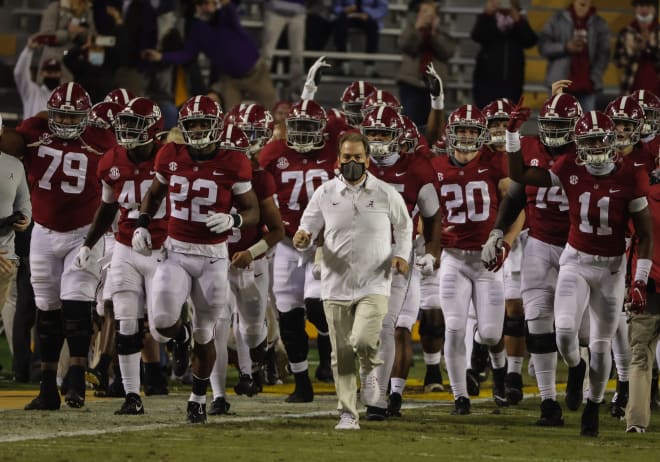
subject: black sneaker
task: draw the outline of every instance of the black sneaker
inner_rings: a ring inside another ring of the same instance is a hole
[[[303,403],[312,402],[314,398],[314,391],[307,371],[304,372],[293,374],[296,382],[294,390],[284,401],[288,403]]]
[[[460,397],[455,400],[455,409],[450,413],[453,415],[467,415],[471,413],[471,404],[469,398],[465,397]]]
[[[180,377],[184,375],[189,365],[189,349],[192,337],[190,325],[188,323],[184,323],[182,328],[186,329],[186,341],[180,342],[173,340],[171,344],[172,356],[172,371],[175,376]]]
[[[477,372],[471,369],[467,369],[466,374],[467,391],[469,396],[478,396],[480,393],[480,382],[479,377]]]
[[[127,393],[126,397],[124,402],[119,410],[115,411],[114,415],[141,415],[145,413],[143,405],[140,396],[134,393]]]
[[[108,387],[107,392],[102,396],[109,397],[119,397],[124,398],[126,395],[126,393],[121,379],[115,379]],[[95,396],[101,396],[95,394]]]
[[[585,408],[584,408],[581,420],[581,436],[597,437],[599,432],[599,403],[592,402],[591,400],[587,400]]]
[[[540,419],[536,421],[536,425],[541,426],[564,426],[564,421],[561,407],[560,406],[557,401],[550,399],[544,399],[541,404],[541,414]]]
[[[97,367],[91,369],[87,369],[85,375],[85,379],[88,383],[92,385],[93,390],[98,391],[103,391],[104,395],[106,393],[109,383],[109,379],[107,371],[108,370],[104,371]]]
[[[493,374],[493,379],[492,388],[493,398],[495,402],[498,407],[508,407],[509,403],[506,396],[505,386],[506,366],[501,368],[495,369],[492,370]]]
[[[230,405],[224,397],[218,397],[212,402],[210,410],[208,412],[209,415],[218,415],[229,414]]]
[[[206,404],[200,404],[189,400],[187,407],[187,422],[193,424],[202,424],[207,422]]]
[[[333,376],[332,369],[329,363],[324,363],[320,363],[315,372],[315,376],[318,381],[326,383],[334,383],[334,380]]]
[[[402,398],[401,394],[397,393],[391,393],[388,400],[387,417],[402,417],[401,410],[402,402]]]
[[[366,421],[382,421],[386,420],[388,414],[387,409],[373,406],[366,406]]]
[[[568,372],[568,376],[566,388],[565,402],[568,409],[575,411],[579,408],[583,400],[583,384],[586,371],[586,362],[582,358],[576,367],[569,367]]]
[[[629,398],[629,382],[623,382],[617,381],[616,391],[612,399],[611,403],[610,412],[611,416],[616,418],[623,419],[625,416],[625,409],[627,405]]]
[[[442,374],[439,365],[427,365],[424,380],[424,391],[428,393],[435,392],[440,392],[444,391],[443,380]]]
[[[59,395],[56,390],[51,396],[45,396],[40,393],[36,398],[31,401],[31,402],[24,406],[24,410],[28,411],[31,410],[59,410],[61,405],[61,400]]]
[[[517,373],[508,373],[505,377],[504,384],[505,382],[505,392],[506,398],[509,403],[513,405],[517,405],[523,398],[523,388],[522,375]]]
[[[239,381],[233,388],[237,395],[245,395],[251,397],[257,395],[259,392],[258,388],[249,374],[240,374]]]

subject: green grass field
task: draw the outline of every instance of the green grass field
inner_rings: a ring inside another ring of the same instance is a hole
[[[283,399],[291,384],[266,388],[268,392],[252,398],[229,395],[228,400],[235,415],[210,417],[207,425],[192,426],[185,423],[185,411],[189,388],[172,384],[169,397],[144,397],[145,416],[116,416],[112,413],[121,405],[121,399],[89,399],[84,409],[70,409],[65,406],[57,412],[25,412],[19,408],[38,392],[36,386],[18,387],[5,379],[0,384],[0,461],[66,461],[95,460],[166,461],[219,460],[242,461],[317,461],[466,460],[547,461],[571,460],[582,461],[657,461],[660,448],[660,434],[653,431],[659,415],[653,416],[650,432],[645,434],[625,434],[625,423],[610,417],[607,404],[601,407],[601,433],[598,439],[579,437],[580,412],[565,411],[565,426],[560,428],[540,428],[533,425],[539,414],[539,399],[533,396],[534,387],[525,388],[531,393],[519,406],[499,409],[492,403],[489,383],[484,385],[481,396],[473,401],[473,413],[468,416],[450,416],[453,405],[449,393],[422,394],[419,379],[423,373],[423,362],[416,356],[411,380],[404,396],[404,418],[378,422],[361,421],[361,431],[337,432],[333,428],[337,421],[336,403],[331,386],[314,383],[319,393],[313,403],[296,405],[283,403]],[[526,385],[533,385],[533,379],[525,375]],[[228,381],[228,390],[235,381],[233,374]],[[4,354],[0,361],[4,365]]]

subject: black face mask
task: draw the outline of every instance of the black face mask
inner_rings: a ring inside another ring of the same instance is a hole
[[[352,160],[348,162],[340,164],[340,170],[343,177],[348,181],[353,182],[358,180],[364,175],[366,168],[365,163],[358,163]]]
[[[60,84],[60,78],[54,77],[44,77],[43,82],[43,83],[49,90],[53,90],[59,86]]]

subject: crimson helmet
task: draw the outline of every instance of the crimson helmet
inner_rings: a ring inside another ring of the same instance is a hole
[[[292,149],[301,153],[306,153],[323,147],[324,143],[324,131],[327,121],[327,116],[325,110],[316,102],[312,100],[302,100],[292,105],[286,119],[287,137],[287,145]]]
[[[370,155],[376,158],[382,158],[390,154],[398,153],[400,148],[399,145],[404,128],[404,125],[398,112],[391,107],[384,105],[376,107],[366,114],[360,126],[360,130],[363,135],[369,139]]]
[[[222,120],[222,111],[217,103],[210,98],[204,95],[197,95],[188,99],[181,108],[179,112],[178,124],[184,138],[185,144],[196,149],[203,149],[210,145],[219,141],[223,123]],[[202,127],[193,126],[195,122],[200,123],[204,123]]]
[[[348,124],[347,119],[345,114],[341,111],[335,108],[331,108],[326,110],[328,121],[330,121],[334,119],[338,119],[344,124]]]
[[[463,105],[455,110],[449,117],[447,127],[447,138],[450,149],[463,152],[472,152],[480,149],[488,138],[487,122],[484,116],[475,105]],[[458,129],[477,129],[477,135],[459,134]]]
[[[127,89],[121,88],[117,88],[110,91],[104,98],[104,102],[114,102],[122,106],[122,108],[128,104],[132,100],[137,96]]]
[[[514,107],[509,100],[505,98],[501,98],[491,102],[482,109],[482,113],[486,119],[490,137],[489,144],[504,144],[505,142],[506,127],[496,127],[492,125],[496,122],[510,120],[510,115]]]
[[[163,131],[164,121],[159,106],[152,100],[142,97],[138,97],[133,99],[117,114],[115,122],[115,133],[118,144],[127,149],[132,149],[149,143],[153,141],[159,132]]]
[[[92,106],[88,118],[88,124],[91,126],[106,130],[110,130],[113,129],[115,119],[118,113],[122,110],[123,106],[111,101],[103,101]]]
[[[48,122],[51,132],[61,139],[74,139],[80,136],[86,128],[89,112],[92,106],[90,98],[86,90],[79,84],[71,82],[60,85],[53,90],[47,102],[48,118]]]
[[[266,108],[258,104],[241,104],[236,106],[229,112],[225,118],[225,125],[229,124],[233,124],[240,128],[247,137],[250,143],[249,154],[252,155],[259,151],[268,141],[272,136],[274,124],[272,115]]]
[[[614,148],[615,134],[615,126],[613,121],[604,113],[597,111],[590,111],[579,117],[575,125],[574,132],[579,164],[597,167],[612,162],[616,159],[616,152]]]
[[[583,114],[581,106],[575,97],[568,94],[562,93],[551,97],[545,101],[539,113],[538,124],[539,137],[541,141],[546,147],[553,148],[563,146],[571,142],[576,121]]]
[[[383,105],[389,106],[396,110],[400,114],[402,107],[400,102],[394,95],[389,92],[381,90],[377,90],[367,95],[367,96],[363,102],[361,110],[363,117],[374,108]]]
[[[445,137],[443,137],[437,140],[433,144],[430,149],[435,155],[440,156],[447,155],[448,153],[448,145],[447,141]]]
[[[226,150],[231,150],[243,152],[247,152],[250,147],[250,142],[247,136],[237,125],[231,124],[226,124],[220,134],[218,142],[218,148]]]
[[[405,147],[405,152],[414,152],[417,147],[420,143],[421,135],[417,126],[408,116],[404,115],[400,115],[401,120],[403,124],[403,129],[402,134],[400,140],[400,144]]]
[[[363,103],[367,96],[373,92],[377,91],[376,87],[370,83],[361,80],[352,82],[344,91],[341,97],[342,110],[343,110],[349,124],[357,127],[362,122],[363,116],[361,111]]]
[[[653,93],[647,90],[638,90],[629,95],[637,101],[644,111],[645,115],[645,119],[640,132],[642,137],[647,137],[656,133],[660,127],[660,98]]]
[[[641,129],[644,121],[644,111],[634,98],[627,96],[620,96],[609,103],[604,113],[611,118],[615,125],[622,124],[632,124],[633,128],[631,133],[621,132],[617,129],[616,138],[614,144],[616,148],[621,148],[633,145],[639,142]]]

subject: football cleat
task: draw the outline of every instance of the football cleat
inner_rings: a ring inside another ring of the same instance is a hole
[[[211,408],[208,412],[208,415],[218,415],[229,414],[230,405],[224,397],[219,397],[212,401]]]
[[[70,388],[65,396],[64,400],[69,407],[74,408],[80,408],[84,407],[85,402],[85,398],[84,391],[81,395],[77,390]]]
[[[61,405],[61,400],[59,394],[56,392],[49,396],[45,396],[40,393],[39,395],[24,407],[24,410],[59,410]]]
[[[402,417],[401,410],[402,402],[402,398],[401,394],[397,393],[391,393],[389,397],[388,402],[387,415],[390,417]]]
[[[626,382],[617,381],[616,391],[612,399],[611,403],[610,412],[611,416],[616,418],[623,419],[625,416],[625,409],[627,405],[629,398],[629,382],[625,381]]]
[[[564,426],[564,421],[561,407],[560,406],[557,401],[550,399],[544,399],[541,404],[541,414],[540,419],[536,421],[536,425],[541,426]]]
[[[468,369],[466,372],[467,390],[469,396],[478,396],[480,392],[480,382],[479,377],[477,372],[472,369]]]
[[[455,400],[455,409],[450,413],[453,415],[467,415],[471,413],[471,404],[469,398],[465,397],[460,397]]]
[[[187,422],[193,424],[203,424],[207,422],[206,404],[202,404],[191,401],[189,401],[187,405]]]
[[[102,396],[109,397],[125,397],[126,393],[123,386],[122,380],[116,378],[108,387],[107,392]],[[95,394],[96,397],[100,395]]]
[[[522,401],[523,397],[523,390],[522,375],[517,373],[508,373],[505,378],[505,393],[507,400],[510,404],[515,405]]]
[[[239,378],[239,382],[234,386],[234,390],[237,395],[245,395],[249,397],[256,396],[259,392],[258,386],[249,374],[240,374]]]
[[[284,401],[288,403],[301,403],[312,402],[314,398],[314,391],[310,380],[307,371],[295,374],[294,377],[296,382],[294,390]]]
[[[388,414],[387,409],[373,406],[366,406],[366,421],[382,421],[386,420]]]
[[[109,379],[107,371],[103,371],[101,368],[95,367],[86,371],[85,376],[85,380],[92,386],[95,391],[103,391],[104,395],[106,393],[109,383]]]
[[[509,403],[506,397],[505,379],[506,373],[506,366],[498,369],[493,369],[493,383],[492,388],[493,398],[495,402],[498,407],[508,407]]]
[[[333,373],[331,368],[330,363],[321,362],[317,368],[315,372],[315,376],[318,381],[326,383],[334,383]]]
[[[599,432],[599,403],[595,403],[588,399],[582,415],[581,422],[581,436],[597,437]]]
[[[128,393],[126,397],[124,402],[119,410],[115,411],[114,415],[141,415],[145,413],[142,401],[139,395],[132,393]]]
[[[566,406],[571,410],[577,410],[581,405],[583,398],[583,384],[586,371],[586,363],[584,359],[580,359],[580,363],[574,367],[569,367],[565,399]]]
[[[433,392],[440,392],[444,391],[443,380],[441,371],[439,365],[427,365],[424,380],[424,391],[428,393]]]

